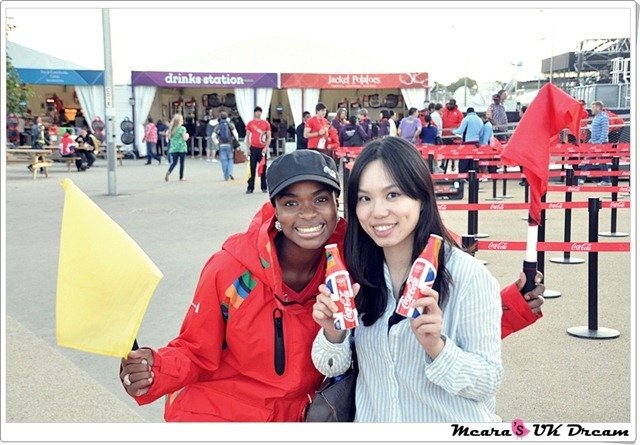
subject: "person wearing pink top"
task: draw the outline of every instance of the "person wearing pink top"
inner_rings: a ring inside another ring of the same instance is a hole
[[[152,158],[158,161],[158,165],[161,165],[162,157],[158,154],[153,152],[155,147],[156,147],[158,139],[158,133],[157,128],[153,121],[152,117],[149,117],[146,124],[144,128],[144,136],[142,141],[146,143],[147,151],[147,160],[146,165],[151,164]]]

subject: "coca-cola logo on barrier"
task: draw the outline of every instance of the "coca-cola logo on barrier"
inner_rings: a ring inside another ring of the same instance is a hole
[[[626,202],[624,201],[612,201],[610,204],[610,208],[626,208]]]
[[[579,186],[568,186],[567,188],[567,192],[579,192],[581,189],[581,187]]]
[[[508,250],[508,243],[503,241],[498,241],[500,242],[489,242],[488,247],[489,250]]]
[[[592,243],[573,243],[571,247],[571,251],[583,251],[590,252],[592,249]]]
[[[490,210],[504,210],[504,204],[491,204],[490,206]]]
[[[560,202],[553,202],[548,204],[548,208],[551,209],[563,209],[564,207],[564,203]]]

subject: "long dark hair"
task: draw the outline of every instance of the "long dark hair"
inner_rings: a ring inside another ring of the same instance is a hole
[[[355,281],[361,285],[361,289],[355,301],[365,326],[369,326],[382,316],[386,307],[388,297],[383,268],[384,256],[383,249],[376,244],[360,225],[356,212],[359,184],[362,173],[367,166],[376,160],[380,160],[400,189],[408,196],[421,202],[421,208],[414,238],[411,262],[415,260],[425,247],[431,233],[443,237],[445,241],[439,255],[439,262],[437,278],[433,287],[439,294],[439,304],[441,308],[449,295],[451,277],[444,265],[450,254],[450,246],[458,246],[449,234],[443,223],[436,205],[435,192],[427,163],[412,144],[399,137],[391,136],[374,140],[367,144],[355,162],[349,178],[346,199],[348,225],[344,248],[345,257],[349,270]]]

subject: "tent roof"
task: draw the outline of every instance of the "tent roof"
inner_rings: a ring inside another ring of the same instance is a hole
[[[341,49],[303,38],[270,37],[249,40],[213,50],[194,57],[167,64],[168,69],[197,72],[226,72],[325,73],[391,73],[416,71],[417,63],[409,61],[401,66],[393,65],[388,62],[389,57],[383,57],[376,60],[361,56],[348,50],[348,47]],[[424,71],[423,67],[417,71]]]
[[[78,70],[87,70],[87,68],[78,65],[49,55],[18,44],[13,42],[6,41],[7,54],[11,59],[12,64],[15,68],[32,69],[55,69]]]

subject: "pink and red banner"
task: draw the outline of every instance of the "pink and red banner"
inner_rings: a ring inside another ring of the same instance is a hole
[[[285,73],[281,74],[281,88],[307,88],[330,89],[374,89],[397,88],[428,88],[428,73],[424,72],[418,73],[369,74],[321,74]]]

